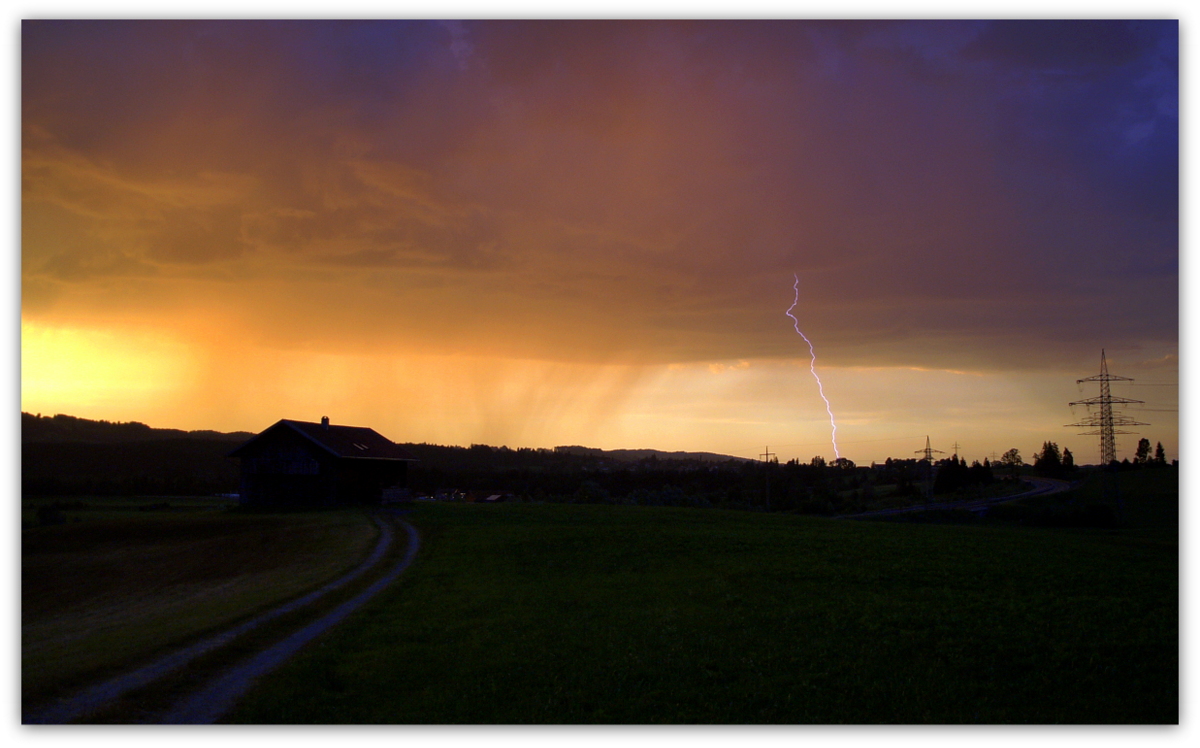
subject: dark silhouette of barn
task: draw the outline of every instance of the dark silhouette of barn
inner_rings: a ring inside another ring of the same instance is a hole
[[[241,468],[240,503],[252,506],[329,506],[380,502],[385,489],[403,487],[406,481],[408,464],[415,459],[402,448],[370,428],[334,425],[324,416],[320,424],[282,419],[227,455],[239,459]]]

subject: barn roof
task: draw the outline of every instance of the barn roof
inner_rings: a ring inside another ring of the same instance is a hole
[[[292,430],[327,452],[339,458],[386,460],[415,461],[414,457],[401,447],[370,428],[307,422],[283,419],[229,453],[230,458],[239,456],[247,447],[274,430],[284,428]]]

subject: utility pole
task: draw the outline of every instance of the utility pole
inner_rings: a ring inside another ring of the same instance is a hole
[[[1104,350],[1102,348],[1101,371],[1099,375],[1077,380],[1078,385],[1088,382],[1100,382],[1100,396],[1069,403],[1071,407],[1079,405],[1087,407],[1089,412],[1087,417],[1076,423],[1065,425],[1069,427],[1089,427],[1093,429],[1080,435],[1100,435],[1101,466],[1108,467],[1116,458],[1115,434],[1134,434],[1138,432],[1120,430],[1116,427],[1143,425],[1151,425],[1146,423],[1138,422],[1122,414],[1114,414],[1112,405],[1140,404],[1145,401],[1113,396],[1110,391],[1110,382],[1117,381],[1130,382],[1134,379],[1109,374]],[[1092,412],[1092,407],[1098,407],[1098,412]]]
[[[953,453],[955,457],[961,458],[959,442],[955,441],[953,445],[954,452]]]
[[[760,457],[764,458],[765,465],[766,487],[766,511],[770,512],[770,473],[771,457],[778,457],[769,450],[769,446],[765,446],[765,452]]]

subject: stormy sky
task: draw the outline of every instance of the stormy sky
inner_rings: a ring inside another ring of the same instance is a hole
[[[829,420],[810,373],[809,351],[784,313],[790,306],[815,350],[847,457],[864,462],[956,440],[970,459],[1054,440],[1092,461],[1096,438],[1076,436],[1067,402],[1093,396],[1074,381],[1098,373],[1102,347],[1112,370],[1149,386],[1117,393],[1147,401],[1145,435],[1176,450],[1179,291],[1178,23],[1171,21],[460,21],[370,22],[25,20],[21,25],[22,409],[175,427],[260,430],[281,417],[372,426],[396,441],[700,449],[748,455],[779,443],[781,458],[832,455]]]

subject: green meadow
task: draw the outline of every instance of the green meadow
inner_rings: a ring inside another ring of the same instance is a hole
[[[1178,722],[1178,531],[1165,507],[1140,506],[1133,514],[1150,520],[1121,529],[879,523],[773,514],[651,507],[507,504],[420,504],[409,517],[423,535],[422,550],[413,569],[356,615],[260,683],[227,720],[250,723],[1168,723]],[[1175,503],[1176,495],[1130,486],[1127,502]]]

